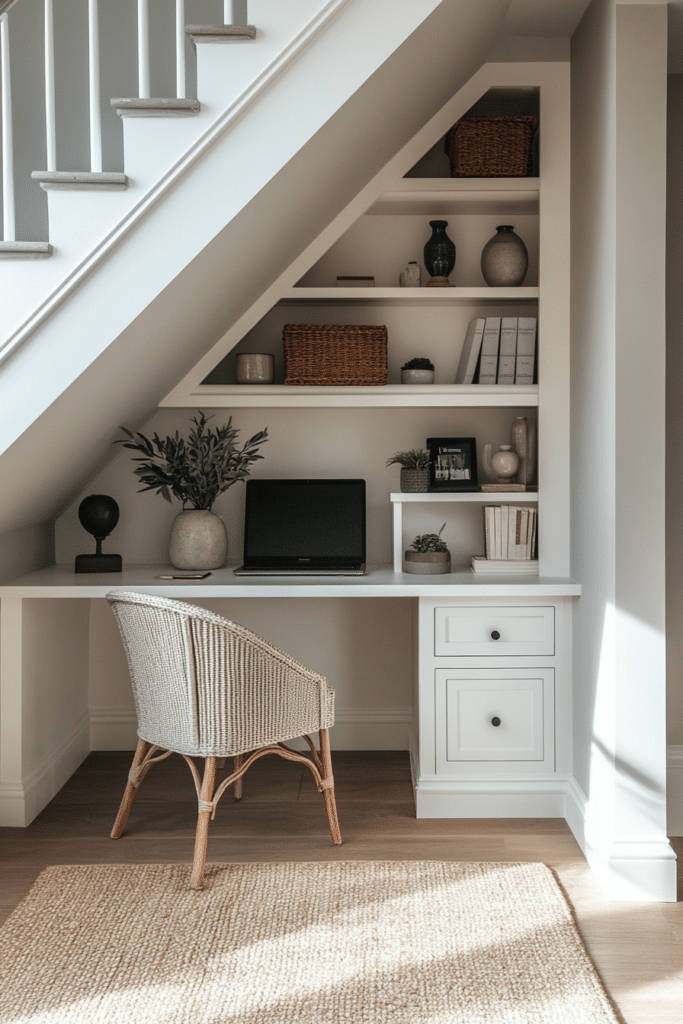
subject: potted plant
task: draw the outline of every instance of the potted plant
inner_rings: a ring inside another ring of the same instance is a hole
[[[429,487],[429,466],[430,456],[428,451],[424,449],[413,449],[408,451],[397,452],[386,462],[386,466],[397,464],[401,465],[400,476],[400,492],[427,492]]]
[[[162,440],[155,432],[151,440],[122,426],[125,436],[114,441],[141,455],[132,460],[139,464],[134,471],[143,485],[139,492],[154,490],[170,503],[174,496],[182,502],[183,510],[175,519],[171,531],[169,556],[172,566],[184,570],[206,570],[220,567],[224,563],[227,552],[227,537],[224,523],[211,509],[218,496],[249,475],[252,463],[264,457],[258,453],[260,445],[267,440],[267,428],[252,437],[239,449],[235,442],[239,429],[232,426],[232,416],[225,425],[214,430],[206,425],[211,418],[199,410],[186,440],[177,433]]]
[[[444,523],[438,533],[431,533],[416,536],[413,542],[404,554],[404,572],[428,574],[450,573],[451,569],[450,553],[446,543],[440,536],[446,524]]]
[[[401,383],[408,384],[432,384],[434,381],[434,365],[428,358],[422,357],[416,357],[407,361],[401,368]]]

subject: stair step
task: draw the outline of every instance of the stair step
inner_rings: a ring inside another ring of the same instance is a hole
[[[33,171],[30,177],[39,182],[43,190],[97,190],[118,191],[128,188],[128,177],[122,172],[81,172]]]
[[[200,102],[196,99],[164,98],[116,98],[109,101],[120,117],[186,117],[196,115],[200,110]]]
[[[201,43],[227,43],[243,39],[255,39],[257,29],[253,26],[244,26],[222,25],[215,26],[187,25],[186,32],[194,45]]]
[[[52,245],[47,242],[1,241],[0,244],[0,259],[41,259],[51,256],[53,251]]]

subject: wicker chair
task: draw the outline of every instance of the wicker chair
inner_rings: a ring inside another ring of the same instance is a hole
[[[129,667],[138,721],[139,739],[122,802],[111,835],[115,840],[123,834],[136,792],[152,764],[178,752],[190,766],[198,798],[198,814],[191,887],[202,888],[210,821],[225,790],[233,784],[235,799],[240,799],[243,775],[254,761],[269,752],[306,765],[324,799],[333,843],[340,844],[328,731],[334,720],[334,693],[323,677],[307,669],[248,630],[209,611],[179,601],[126,592],[112,592],[106,595],[119,625]],[[233,772],[216,787],[217,766],[227,757],[233,757]],[[303,735],[311,750],[310,756],[287,747],[284,742]],[[193,758],[205,757],[203,779]],[[319,731],[319,751],[307,734]]]

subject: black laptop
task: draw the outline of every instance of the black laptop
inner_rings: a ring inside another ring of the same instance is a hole
[[[364,575],[366,570],[366,487],[363,479],[247,479],[246,494],[243,565],[233,571],[238,575]]]

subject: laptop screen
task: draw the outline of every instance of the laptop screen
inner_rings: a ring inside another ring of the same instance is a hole
[[[309,566],[351,565],[365,562],[366,544],[366,504],[365,481],[361,479],[319,479],[305,480],[250,479],[246,483],[244,566]]]

